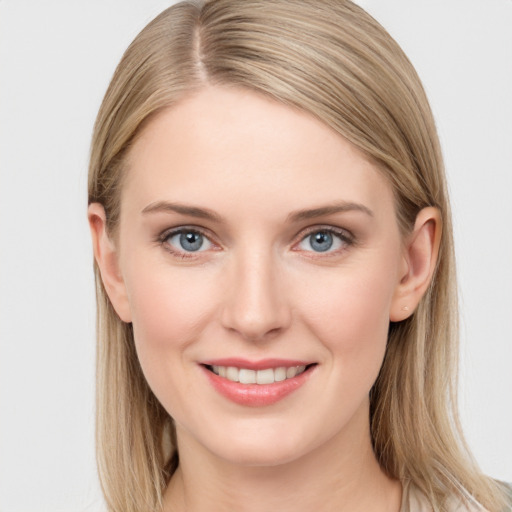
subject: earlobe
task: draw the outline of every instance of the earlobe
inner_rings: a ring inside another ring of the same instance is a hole
[[[129,323],[131,320],[131,314],[125,284],[119,268],[118,254],[114,243],[108,235],[106,227],[106,216],[104,208],[100,203],[91,203],[88,208],[88,218],[91,234],[93,247],[94,257],[100,271],[102,281],[106,291],[113,306],[122,321]]]
[[[413,231],[407,239],[404,249],[404,263],[402,272],[393,297],[390,313],[390,321],[395,322],[401,321],[412,315],[429,286],[435,270],[438,256],[442,229],[441,215],[438,209],[433,207],[428,207],[423,209],[418,213]]]

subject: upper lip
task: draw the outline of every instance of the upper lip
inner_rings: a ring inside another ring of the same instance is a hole
[[[221,358],[217,359],[213,359],[202,361],[200,364],[207,366],[218,366],[233,367],[253,370],[272,369],[283,367],[306,366],[313,364],[314,361],[297,360],[287,359],[270,358],[251,361],[243,358]]]

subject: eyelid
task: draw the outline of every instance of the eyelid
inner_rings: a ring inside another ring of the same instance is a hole
[[[297,237],[297,241],[293,245],[292,250],[297,251],[301,251],[301,249],[294,248],[312,234],[319,232],[324,232],[332,234],[340,238],[345,246],[344,248],[333,251],[320,252],[310,251],[303,251],[309,253],[318,254],[314,257],[326,257],[339,254],[341,252],[345,251],[349,247],[355,245],[356,239],[354,235],[348,229],[336,227],[329,225],[316,225],[307,228],[300,233]]]
[[[299,235],[301,241],[305,237],[313,233],[322,231],[326,232],[333,233],[348,240],[354,240],[354,235],[347,229],[334,226],[330,225],[315,225],[304,229]]]
[[[190,252],[178,250],[166,243],[167,239],[177,234],[188,231],[198,233],[205,237],[213,246],[212,250],[218,250],[222,248],[221,244],[215,241],[214,237],[208,229],[193,225],[180,225],[163,230],[157,237],[157,241],[160,245],[164,246],[167,251],[182,258],[198,258],[202,253],[207,251]],[[319,255],[315,257],[327,257],[330,255],[336,255],[345,250],[349,247],[355,245],[356,239],[352,232],[344,228],[337,227],[330,225],[314,225],[303,230],[295,237],[295,241],[292,246],[292,251],[302,251],[295,247],[312,234],[318,232],[325,232],[330,233],[340,238],[345,245],[344,249],[322,253],[313,251],[303,251]]]
[[[200,234],[208,240],[213,247],[208,250],[218,250],[220,246],[214,239],[210,231],[204,228],[192,225],[180,225],[175,227],[166,229],[159,234],[157,238],[157,242],[164,247],[167,251],[176,256],[178,256],[182,259],[193,258],[198,258],[203,253],[208,251],[181,251],[173,246],[165,242],[171,237],[184,232],[192,232]]]

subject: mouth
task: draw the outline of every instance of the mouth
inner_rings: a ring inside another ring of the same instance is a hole
[[[247,368],[241,368],[234,366],[210,365],[204,365],[207,369],[217,375],[230,381],[246,385],[252,384],[263,385],[267,385],[285,381],[297,377],[317,364],[315,363],[307,365],[282,366],[275,368],[269,368],[256,370]]]
[[[259,407],[271,405],[283,399],[304,385],[310,378],[318,364],[299,361],[267,360],[253,363],[236,359],[230,359],[205,362],[200,364],[210,383],[219,394],[233,402],[240,405],[254,407]]]

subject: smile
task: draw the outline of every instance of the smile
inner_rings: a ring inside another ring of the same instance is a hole
[[[238,359],[225,359],[200,363],[203,371],[214,390],[230,401],[243,406],[256,407],[269,406],[278,402],[301,388],[315,372],[318,364],[301,361],[269,360],[254,362]]]
[[[228,380],[234,382],[238,382],[242,384],[251,384],[266,385],[291,379],[303,373],[306,369],[306,365],[262,369],[258,370],[254,370],[245,368],[238,368],[234,366],[225,366],[214,365],[206,367],[215,374]]]

